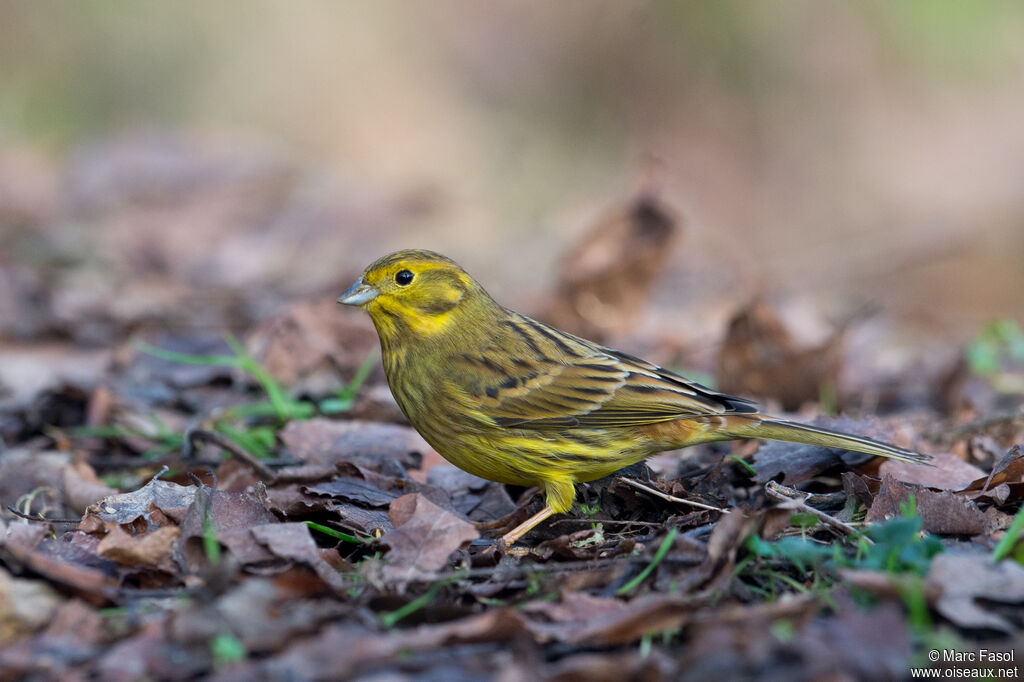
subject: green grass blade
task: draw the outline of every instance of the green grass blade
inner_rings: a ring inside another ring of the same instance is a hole
[[[993,551],[993,561],[998,562],[1009,556],[1021,535],[1024,530],[1024,506],[1018,512],[1004,536],[999,542]]]
[[[453,581],[453,579],[449,579],[436,582],[423,595],[394,611],[385,613],[379,614],[379,619],[382,625],[387,628],[393,628],[398,622],[429,604],[440,590],[440,589]]]
[[[627,594],[641,584],[650,574],[664,558],[672,544],[679,530],[673,526],[670,530],[656,552],[650,564],[637,576],[619,589],[616,593],[618,595],[623,595]]]
[[[355,544],[362,544],[363,540],[359,537],[342,532],[330,527],[311,521],[305,521],[306,525],[311,529],[319,532],[339,540]]]
[[[140,351],[158,358],[172,362],[194,365],[240,367],[240,359],[234,356],[211,354],[207,355],[186,353],[164,349],[142,341],[138,341],[133,344]]]

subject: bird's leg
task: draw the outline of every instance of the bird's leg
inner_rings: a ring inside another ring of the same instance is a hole
[[[506,547],[510,546],[532,529],[554,513],[552,508],[546,505],[544,508],[501,537]]]

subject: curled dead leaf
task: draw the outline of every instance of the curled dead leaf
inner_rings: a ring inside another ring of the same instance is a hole
[[[818,346],[804,347],[799,344],[782,320],[775,307],[759,297],[738,310],[729,322],[719,356],[716,374],[719,389],[727,393],[779,401],[785,410],[795,410],[805,403],[819,401],[823,385],[837,387],[846,328],[841,328]]]
[[[108,532],[96,549],[100,555],[124,565],[133,566],[143,566],[167,569],[172,567],[171,557],[174,546],[181,533],[179,526],[163,526],[151,531],[138,534],[129,534],[117,523],[108,523]]]
[[[541,314],[556,326],[590,338],[601,339],[630,327],[649,300],[652,288],[664,269],[673,243],[680,233],[679,219],[675,211],[653,193],[643,192],[626,205],[605,215],[592,229],[585,233],[563,257],[558,268],[559,278],[550,306]]]
[[[381,542],[391,548],[386,557],[386,575],[389,580],[401,583],[417,580],[429,579],[439,569],[445,566],[451,553],[477,538],[479,534],[473,524],[438,506],[418,492],[400,497],[391,503],[389,515],[394,528],[381,538]]]
[[[194,501],[197,488],[190,486],[184,486],[169,482],[153,479],[144,486],[134,491],[107,497],[88,507],[79,528],[87,532],[93,532],[104,528],[109,521],[121,525],[129,525],[140,519],[144,529],[159,527],[170,520],[179,523],[183,520],[187,511]]]
[[[1008,633],[1019,631],[1022,624],[1019,618],[1014,622],[983,605],[984,601],[1015,606],[1018,614],[1024,601],[1024,568],[1012,561],[993,563],[987,554],[958,554],[945,553],[935,556],[926,579],[929,592],[936,595],[933,599],[933,606],[946,618],[960,627],[990,629]]]
[[[988,527],[988,520],[985,514],[971,501],[948,490],[938,491],[923,487],[905,484],[891,476],[887,475],[883,477],[881,486],[866,516],[866,520],[873,523],[902,515],[902,508],[909,503],[910,495],[914,495],[916,512],[921,516],[924,531],[938,534],[972,536],[985,533]]]

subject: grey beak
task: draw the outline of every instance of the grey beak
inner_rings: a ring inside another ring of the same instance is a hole
[[[369,302],[378,296],[380,292],[374,287],[363,282],[361,277],[339,296],[337,302],[342,304],[359,306]]]

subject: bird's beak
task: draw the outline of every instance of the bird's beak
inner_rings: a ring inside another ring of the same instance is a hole
[[[375,298],[380,294],[379,290],[363,281],[362,276],[337,298],[338,303],[349,305],[362,306]]]

